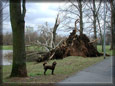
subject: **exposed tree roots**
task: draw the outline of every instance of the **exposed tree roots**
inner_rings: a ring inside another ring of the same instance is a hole
[[[76,56],[91,57],[98,57],[103,55],[103,54],[98,52],[93,45],[93,42],[90,42],[89,38],[84,34],[80,35],[76,35],[76,30],[73,30],[72,34],[71,32],[69,36],[66,40],[65,40],[57,47],[44,55],[42,59],[41,58],[37,59],[38,62],[51,59],[62,59],[68,56]]]

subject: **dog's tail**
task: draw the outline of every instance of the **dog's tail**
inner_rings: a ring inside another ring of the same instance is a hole
[[[45,62],[44,61],[43,66],[46,66],[44,65],[48,63]]]

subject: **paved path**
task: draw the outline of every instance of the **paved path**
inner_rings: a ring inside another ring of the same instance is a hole
[[[70,77],[66,79],[61,82],[57,83],[59,84],[66,83],[112,83],[112,57],[111,57],[109,58],[108,58],[101,62],[91,66],[81,71]]]

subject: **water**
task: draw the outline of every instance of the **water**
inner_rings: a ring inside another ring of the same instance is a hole
[[[12,60],[10,60],[6,58],[5,59],[5,54],[7,54],[13,52],[12,50],[0,50],[1,53],[2,51],[2,65],[11,65],[12,64]]]

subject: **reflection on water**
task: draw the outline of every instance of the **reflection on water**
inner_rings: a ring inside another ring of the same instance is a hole
[[[5,54],[11,53],[13,51],[11,50],[2,50],[2,65],[11,65],[12,61],[13,60],[10,60],[6,58],[5,59]]]

